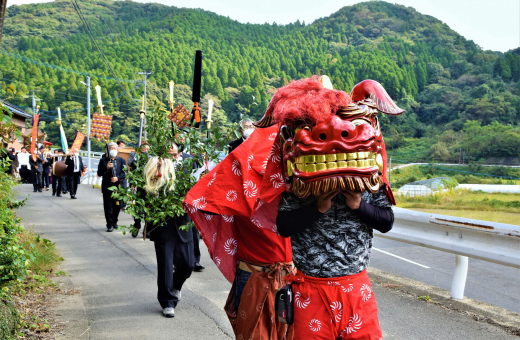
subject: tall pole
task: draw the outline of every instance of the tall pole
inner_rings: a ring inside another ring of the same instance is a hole
[[[148,72],[144,71],[145,72],[137,72],[137,74],[145,75],[144,76],[144,118],[142,118],[142,123],[141,121],[142,129],[144,129],[144,138],[146,141],[147,137],[147,132],[145,128],[146,127],[146,123],[147,103],[147,92],[146,90],[147,76],[153,74],[152,72]],[[139,143],[138,147],[140,147],[141,140],[141,136],[139,139]]]
[[[88,158],[88,179],[87,184],[91,184],[92,171],[91,166],[91,141],[90,137],[91,125],[91,111],[90,113],[91,97],[90,78],[91,77],[87,76],[87,119],[88,117],[87,126],[87,136]]]

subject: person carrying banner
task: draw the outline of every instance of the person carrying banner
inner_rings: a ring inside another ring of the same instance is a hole
[[[102,178],[102,182],[101,187],[103,195],[103,203],[106,222],[107,232],[111,232],[117,228],[118,217],[120,212],[120,201],[111,197],[112,195],[112,187],[121,185],[125,182],[126,176],[124,169],[126,162],[123,158],[117,156],[118,152],[118,147],[116,143],[110,142],[112,143],[108,143],[109,157],[102,158],[99,163],[98,168],[97,175]]]

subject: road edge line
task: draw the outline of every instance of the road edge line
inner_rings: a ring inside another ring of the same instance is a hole
[[[429,296],[428,301],[449,309],[465,313],[471,316],[474,320],[488,323],[496,325],[504,329],[513,335],[520,336],[520,314],[510,310],[477,300],[465,297],[463,300],[451,299],[449,291],[411,279],[388,273],[375,268],[368,268],[368,274],[372,283],[375,283],[382,287],[399,291],[417,297]]]

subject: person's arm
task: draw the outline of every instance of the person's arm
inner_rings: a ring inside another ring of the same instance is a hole
[[[372,228],[377,230],[383,233],[387,233],[392,229],[394,220],[394,216],[393,212],[391,208],[385,208],[374,206],[370,204],[363,200],[361,200],[358,210],[354,210],[357,216],[365,223]]]
[[[300,233],[307,229],[312,227],[315,222],[324,215],[318,210],[317,206],[306,208],[307,209],[301,208],[289,211],[279,211],[276,221],[277,229],[279,234],[283,237],[289,237],[296,234]]]
[[[382,190],[376,193],[370,194],[370,204],[361,198],[361,193],[346,190],[342,192],[345,197],[346,204],[366,225],[383,233],[390,231],[393,225],[394,218],[390,202]]]
[[[279,234],[284,237],[288,237],[302,232],[307,229],[312,227],[325,213],[330,208],[332,198],[337,195],[338,191],[333,192],[317,196],[312,199],[308,199],[304,202],[298,202],[296,198],[291,194],[285,193],[282,194],[282,199],[279,206],[276,223]]]
[[[120,182],[122,183],[125,179],[126,178],[126,174],[124,170],[124,166],[126,166],[126,162],[125,160],[121,158],[121,165],[119,169],[118,170],[119,173],[117,177],[119,181]]]
[[[101,159],[99,162],[97,171],[97,175],[100,177],[103,177],[107,171],[106,165],[105,164],[104,159]]]

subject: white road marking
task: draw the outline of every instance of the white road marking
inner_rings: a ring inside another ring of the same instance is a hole
[[[428,269],[430,269],[430,267],[426,266],[410,260],[394,254],[388,252],[374,247],[372,249],[388,255],[391,256],[395,257],[402,260],[419,266]]]

